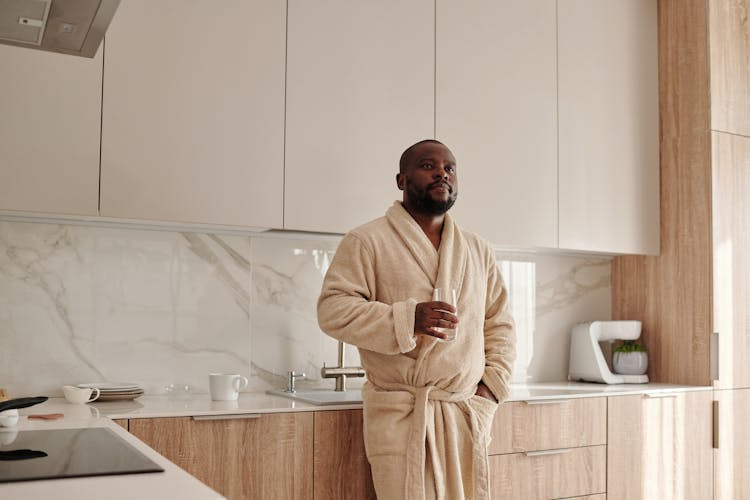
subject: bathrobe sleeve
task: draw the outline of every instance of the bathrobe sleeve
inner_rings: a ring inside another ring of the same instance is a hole
[[[357,235],[349,233],[341,242],[327,272],[317,306],[318,322],[321,329],[330,336],[361,348],[384,354],[397,354],[412,351],[416,346],[414,330],[416,301],[412,299],[388,304],[374,300],[375,294],[375,277],[374,260],[371,253],[364,243]]]
[[[508,398],[512,366],[516,357],[515,344],[515,329],[508,305],[508,294],[501,273],[496,264],[492,250],[490,249],[487,264],[489,271],[487,290],[484,327],[485,345],[485,368],[482,380],[495,396],[500,403]]]

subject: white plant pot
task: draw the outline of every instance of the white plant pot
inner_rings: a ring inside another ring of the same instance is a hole
[[[615,352],[613,358],[613,367],[615,372],[619,374],[630,375],[641,375],[646,373],[648,366],[648,359],[647,352],[643,351],[635,351],[633,352]]]

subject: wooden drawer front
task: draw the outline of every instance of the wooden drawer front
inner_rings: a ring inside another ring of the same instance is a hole
[[[542,500],[567,497],[571,497],[600,494],[606,492],[606,445],[570,449],[558,454],[531,456],[521,453],[489,456],[492,498],[515,500]]]
[[[492,431],[492,440],[488,449],[490,455],[542,450],[579,447],[606,444],[606,398],[581,398],[575,399],[537,403],[517,402],[503,404],[499,407],[494,419]]]

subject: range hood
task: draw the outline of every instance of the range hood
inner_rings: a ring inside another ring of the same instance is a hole
[[[121,0],[0,0],[0,43],[16,46],[56,52],[92,58],[96,53],[118,5]]]

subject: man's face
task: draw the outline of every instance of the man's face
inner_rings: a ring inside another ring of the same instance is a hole
[[[426,143],[418,145],[410,155],[406,170],[398,175],[398,188],[404,191],[404,203],[429,215],[441,215],[447,212],[455,203],[458,193],[456,163],[455,158],[449,149],[442,144],[434,143]]]

